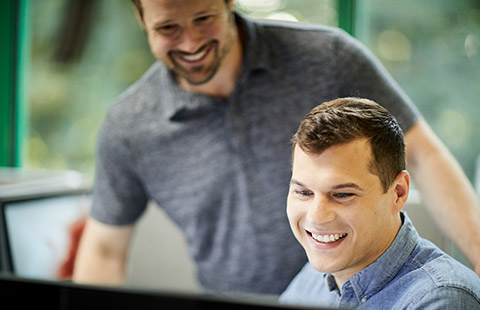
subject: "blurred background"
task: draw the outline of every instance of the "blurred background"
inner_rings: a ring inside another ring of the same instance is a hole
[[[111,101],[137,79],[153,62],[145,37],[136,20],[130,1],[92,0],[83,1],[67,0],[29,0],[29,27],[25,30],[29,38],[28,65],[25,69],[25,84],[24,91],[27,115],[25,141],[22,147],[22,166],[29,168],[64,169],[78,170],[88,175],[93,174],[95,141],[97,130]],[[356,2],[349,30],[370,48],[414,101],[429,123],[459,161],[470,179],[474,182],[476,160],[480,150],[480,131],[474,126],[480,122],[480,0],[423,0],[368,0]],[[239,10],[255,18],[271,18],[338,26],[341,6],[335,0],[235,0]]]
[[[97,131],[112,100],[139,78],[154,61],[143,33],[135,17],[131,1],[93,0],[8,0],[1,3],[4,27],[0,27],[0,36],[13,39],[15,50],[8,45],[1,50],[0,91],[0,130],[2,134],[2,148],[0,152],[0,166],[16,166],[31,169],[64,170],[77,170],[89,178],[93,178],[95,146]],[[472,182],[476,185],[477,159],[480,152],[480,130],[476,126],[480,121],[480,1],[476,0],[359,0],[234,0],[238,10],[255,18],[279,19],[320,24],[344,28],[368,46],[420,109],[427,121],[457,159]],[[11,80],[16,83],[13,88],[8,86]],[[151,248],[145,247],[146,257]],[[413,205],[418,203],[412,194]]]

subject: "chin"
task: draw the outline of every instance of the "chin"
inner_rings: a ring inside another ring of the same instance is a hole
[[[210,75],[205,78],[205,77],[194,79],[188,77],[184,77],[184,78],[187,82],[189,84],[193,86],[197,86],[206,84],[207,83],[212,80],[212,79],[214,75],[215,74]]]
[[[338,266],[338,263],[332,262],[332,258],[327,257],[323,256],[319,257],[319,256],[308,255],[308,253],[307,252],[307,256],[310,263],[313,267],[315,269],[320,272],[329,274],[334,273],[340,270],[342,269]]]

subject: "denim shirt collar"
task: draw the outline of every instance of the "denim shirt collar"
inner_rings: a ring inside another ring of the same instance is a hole
[[[342,294],[340,295],[337,287],[332,285],[334,279],[330,274],[326,276],[327,285],[332,293],[334,293],[341,298],[341,303],[352,304],[360,304],[366,301],[385,287],[397,274],[406,262],[411,252],[412,252],[419,240],[419,236],[414,228],[412,223],[405,212],[400,213],[403,223],[394,240],[387,250],[374,262],[349,279],[342,287]]]

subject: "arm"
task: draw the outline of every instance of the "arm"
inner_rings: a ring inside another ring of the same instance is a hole
[[[457,246],[472,264],[476,272],[480,276],[480,211],[479,202],[473,188],[457,162],[422,118],[405,134],[408,167],[419,190],[426,207],[440,228]]]
[[[91,218],[88,218],[80,243],[78,253],[76,258],[73,277],[73,281],[80,283],[89,283],[120,284],[125,280],[125,267],[126,255],[130,238],[132,234],[133,226],[112,226],[101,223]]]

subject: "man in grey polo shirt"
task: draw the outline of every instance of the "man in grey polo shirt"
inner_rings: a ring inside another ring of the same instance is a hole
[[[257,22],[235,13],[232,0],[135,0],[138,19],[145,29],[152,52],[158,60],[141,79],[120,96],[112,106],[99,133],[93,206],[80,247],[74,277],[77,282],[120,282],[124,280],[125,255],[135,222],[145,209],[148,200],[155,200],[185,233],[191,254],[196,262],[200,284],[210,290],[279,294],[307,260],[304,253],[291,234],[283,209],[290,172],[290,153],[289,138],[304,115],[320,102],[333,98],[355,95],[386,103],[406,133],[408,160],[425,201],[431,204],[431,211],[474,264],[480,255],[480,223],[475,195],[457,164],[430,130],[418,111],[369,51],[342,31],[326,27],[274,22]]]

